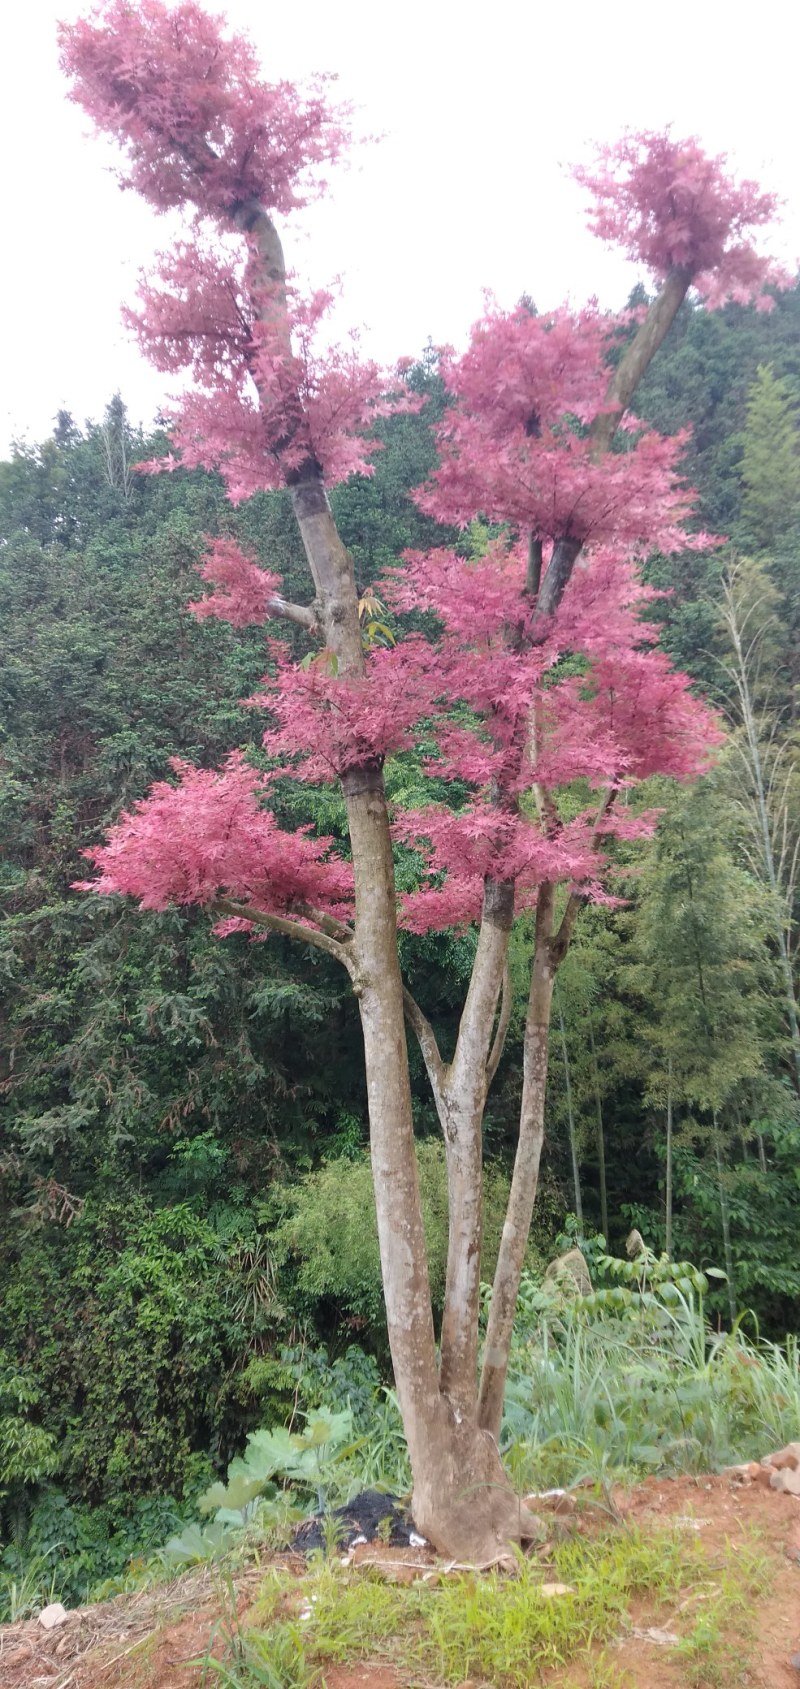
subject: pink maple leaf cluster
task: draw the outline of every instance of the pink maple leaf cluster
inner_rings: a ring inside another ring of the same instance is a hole
[[[603,241],[620,246],[631,258],[641,262],[661,281],[673,270],[686,272],[709,308],[718,308],[730,300],[745,304],[752,301],[769,310],[773,300],[762,292],[767,285],[786,286],[786,272],[754,247],[752,234],[774,220],[778,206],[777,196],[763,192],[753,181],[735,181],[726,171],[726,157],[709,157],[695,137],[677,141],[669,131],[632,133],[613,145],[599,148],[595,168],[580,167],[573,173],[592,195],[591,228]]]
[[[588,888],[602,860],[594,844],[590,819],[583,817],[563,828],[557,839],[549,837],[537,823],[519,815],[505,814],[488,802],[476,802],[456,811],[438,805],[415,811],[397,811],[394,823],[394,835],[420,852],[426,869],[420,889],[403,896],[400,920],[405,929],[418,932],[465,926],[479,917],[486,878],[515,884],[517,910],[535,905],[538,884],[553,879],[577,883]]]
[[[480,908],[484,876],[515,881],[518,908],[529,905],[542,878],[566,880],[595,898],[601,892],[609,837],[641,838],[653,829],[654,814],[611,807],[598,825],[597,809],[588,809],[567,826],[559,824],[550,794],[573,784],[621,794],[653,773],[689,779],[701,771],[721,736],[717,721],[656,645],[657,629],[641,616],[656,595],[642,584],[630,557],[601,549],[586,554],[543,641],[532,644],[526,636],[534,608],[521,611],[524,564],[518,548],[497,542],[486,556],[468,563],[449,550],[413,555],[384,589],[398,609],[421,605],[434,610],[442,626],[436,647],[435,684],[439,690],[435,753],[425,763],[430,773],[474,788],[474,795],[459,809],[396,815],[396,834],[407,843],[425,838],[425,881],[404,899],[403,922],[417,930],[472,921]],[[533,790],[545,795],[542,816],[534,821],[517,805]]]
[[[535,317],[523,306],[507,314],[494,307],[473,329],[466,353],[444,363],[444,381],[454,401],[438,425],[439,465],[416,499],[423,509],[443,522],[467,525],[479,511],[492,523],[508,522],[547,541],[567,538],[597,544],[611,542],[643,552],[680,550],[693,543],[683,526],[692,509],[693,495],[682,484],[677,470],[686,435],[665,437],[643,429],[637,439],[629,429],[626,450],[599,458],[586,427],[605,410],[608,379],[607,352],[624,323],[588,310],[571,316],[565,309],[546,317]]]
[[[140,286],[141,307],[126,317],[150,360],[162,371],[190,370],[195,387],[174,408],[173,446],[185,467],[220,468],[234,502],[283,485],[307,462],[318,465],[329,484],[372,471],[371,456],[381,443],[371,432],[376,417],[413,402],[406,392],[387,393],[387,380],[375,362],[361,360],[357,340],[315,351],[316,332],[332,298],[322,290],[305,300],[276,282],[273,299],[257,277],[257,237],[249,231],[260,214],[286,213],[304,204],[312,190],[325,191],[319,168],[337,157],[346,139],[345,115],[331,106],[325,78],[304,93],[292,83],[261,80],[252,44],[243,35],[225,35],[222,21],[191,1],[170,7],[161,0],[104,0],[91,17],[60,28],[62,63],[72,82],[72,97],[124,148],[128,169],[121,179],[161,209],[183,205],[194,211],[194,238],[181,241]],[[205,229],[209,222],[227,229],[227,245],[213,247]],[[178,467],[173,456],[141,467],[150,470]]]
[[[215,591],[198,600],[189,603],[187,607],[199,621],[211,618],[223,619],[238,628],[251,624],[261,625],[269,618],[282,586],[280,577],[261,567],[232,540],[227,538],[210,538],[206,558],[198,568],[202,578],[215,586]]]
[[[317,79],[305,93],[289,81],[264,82],[252,44],[242,34],[224,35],[222,19],[189,0],[171,7],[160,0],[105,0],[90,17],[60,26],[61,63],[72,83],[72,95],[102,131],[115,137],[126,148],[129,164],[123,181],[160,209],[191,204],[205,214],[231,215],[242,205],[254,201],[282,214],[306,203],[320,169],[338,156],[347,139],[347,113],[331,108],[326,79]]]
[[[374,434],[375,420],[396,410],[413,408],[419,401],[401,385],[390,386],[376,362],[361,360],[357,338],[316,351],[318,329],[332,302],[332,294],[321,289],[305,300],[293,289],[268,291],[253,284],[251,243],[238,241],[245,250],[222,257],[199,242],[184,244],[162,258],[156,279],[143,279],[140,286],[141,309],[127,312],[127,320],[151,362],[164,371],[190,370],[194,385],[175,408],[172,443],[184,467],[217,468],[223,473],[233,503],[285,484],[306,461],[317,463],[329,484],[373,472],[372,457],[382,443]],[[175,459],[147,464],[150,472],[178,466]]]
[[[433,675],[435,652],[422,638],[410,638],[394,648],[376,648],[367,655],[365,675],[353,677],[333,674],[326,652],[306,669],[295,666],[278,643],[273,643],[274,672],[265,683],[265,690],[249,700],[253,705],[267,707],[278,723],[264,734],[263,745],[272,757],[291,768],[297,778],[307,782],[331,782],[358,765],[380,766],[388,755],[413,747],[420,720],[432,709],[439,687]]]
[[[352,890],[350,866],[331,854],[332,839],[314,837],[308,828],[287,832],[263,803],[266,781],[236,752],[219,772],[199,770],[175,758],[172,764],[179,783],[160,782],[112,827],[106,843],[84,853],[100,871],[100,878],[78,886],[101,894],[121,892],[136,898],[143,909],[164,910],[172,904],[213,905],[218,898],[232,896],[262,910],[293,913],[307,901],[335,916],[347,911]]]

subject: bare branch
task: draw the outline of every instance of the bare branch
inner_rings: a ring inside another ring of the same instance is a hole
[[[319,620],[316,611],[313,607],[301,606],[285,600],[280,595],[276,594],[271,596],[268,602],[268,609],[271,616],[288,620],[305,628],[310,632],[316,634],[321,631]]]
[[[242,905],[225,898],[215,900],[213,913],[243,920],[322,950],[336,959],[346,968],[352,979],[356,977],[355,962],[344,944],[322,931],[286,917],[258,910],[248,905]]]
[[[541,538],[531,531],[528,537],[527,566],[526,575],[526,592],[535,597],[538,593],[540,588],[543,562],[543,550]]]
[[[502,1056],[509,1027],[513,1002],[513,995],[510,966],[506,960],[502,983],[499,1017],[491,1050],[486,1065],[486,1086],[487,1092],[492,1083]]]
[[[595,418],[591,428],[591,434],[599,452],[607,450],[619,424],[651,362],[667,334],[688,291],[692,278],[690,270],[675,267],[667,276],[658,294],[651,304],[635,335],[626,348],[609,383],[606,399],[607,408]]]
[[[417,1038],[437,1105],[442,1101],[447,1075],[447,1068],[441,1057],[433,1027],[405,985],[403,991],[403,1001],[405,1016]]]
[[[352,927],[310,904],[304,902],[297,905],[298,913],[311,920],[325,933],[344,944],[352,942],[355,935]]]
[[[550,943],[550,954],[554,967],[558,967],[564,959],[568,951],[578,914],[586,901],[585,893],[571,892],[566,907],[557,931]]]
[[[483,906],[476,951],[466,998],[460,1019],[456,1041],[448,1077],[455,1093],[463,1099],[469,1096],[483,1108],[486,1091],[486,1066],[491,1046],[492,1035],[507,957],[514,910],[514,883],[486,879],[484,886]]]

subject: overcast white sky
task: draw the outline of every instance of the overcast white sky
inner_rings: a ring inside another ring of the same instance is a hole
[[[527,290],[541,307],[598,294],[604,304],[622,304],[636,274],[584,233],[580,193],[562,169],[594,140],[614,138],[623,127],[659,127],[672,120],[678,132],[694,133],[786,199],[782,255],[793,263],[800,253],[800,150],[797,139],[796,88],[800,25],[795,5],[744,8],[740,0],[707,0],[670,9],[579,0],[336,0],[291,0],[268,6],[256,0],[228,0],[227,16],[257,41],[267,78],[301,78],[317,69],[338,73],[341,93],[358,107],[360,128],[386,138],[357,152],[354,167],[336,180],[332,201],[307,213],[303,235],[285,234],[290,263],[317,286],[343,275],[345,321],[364,326],[366,347],[383,361],[420,352],[427,339],[458,342],[481,309],[482,290],[488,287],[507,305]],[[79,422],[98,414],[119,387],[135,421],[150,421],[169,386],[147,367],[120,327],[119,303],[133,297],[137,269],[170,240],[168,225],[117,187],[109,168],[112,155],[64,96],[55,47],[55,21],[85,9],[74,0],[6,0],[0,69],[0,200],[5,241],[0,263],[0,452],[13,437],[44,438],[59,407],[69,408]]]

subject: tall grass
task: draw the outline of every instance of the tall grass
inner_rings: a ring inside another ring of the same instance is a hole
[[[796,1337],[780,1344],[747,1337],[740,1321],[731,1332],[714,1332],[707,1323],[701,1290],[671,1284],[666,1301],[660,1294],[622,1295],[617,1304],[604,1295],[568,1301],[523,1295],[506,1400],[503,1438],[505,1458],[520,1488],[568,1485],[586,1477],[601,1480],[658,1471],[668,1473],[709,1471],[764,1454],[800,1435],[800,1354]]]

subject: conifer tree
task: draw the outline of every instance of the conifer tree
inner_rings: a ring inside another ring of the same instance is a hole
[[[746,417],[741,472],[744,487],[743,523],[746,534],[758,550],[768,551],[800,520],[800,436],[797,417],[797,397],[788,381],[776,374],[772,365],[760,365],[750,393]]]
[[[769,966],[763,942],[769,929],[768,902],[754,878],[735,863],[728,842],[735,833],[735,817],[711,780],[704,780],[690,793],[674,802],[660,827],[653,855],[643,874],[634,946],[639,958],[629,976],[649,1003],[652,1020],[645,1033],[647,1055],[646,1098],[665,1111],[671,1129],[673,1109],[683,1114],[683,1138],[697,1143],[710,1155],[715,1169],[732,1318],[735,1314],[735,1278],[730,1234],[727,1167],[729,1131],[744,1087],[763,1076],[765,1064],[765,1029],[762,1023],[764,978]],[[672,1163],[667,1166],[667,1185],[671,1185]]]
[[[739,801],[748,825],[743,847],[754,872],[769,894],[772,934],[779,955],[794,1087],[800,1096],[800,1025],[793,965],[796,890],[800,849],[797,748],[775,693],[775,669],[780,653],[780,598],[759,561],[747,559],[728,569],[722,581],[723,602],[722,621],[729,646],[722,663],[734,696],[729,714],[735,730],[732,744],[737,772]]]

